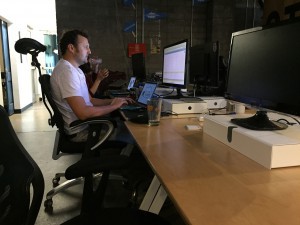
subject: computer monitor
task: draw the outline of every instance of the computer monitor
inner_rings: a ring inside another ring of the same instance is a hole
[[[192,84],[199,84],[197,83],[205,84],[207,79],[207,64],[205,63],[205,59],[206,57],[204,45],[195,45],[197,46],[193,46],[190,48],[189,73],[189,83]]]
[[[132,67],[133,75],[134,76],[136,77],[138,81],[142,81],[146,80],[146,72],[145,61],[144,54],[142,53],[136,53],[131,56],[132,63]]]
[[[165,46],[163,50],[163,62],[162,81],[162,85],[174,88],[176,88],[177,92],[177,96],[165,96],[165,98],[181,98],[182,96],[181,89],[185,89],[186,88],[187,76],[187,61],[189,45],[187,39],[186,39],[176,43]]]
[[[198,94],[205,95],[212,92],[213,89],[218,88],[220,84],[219,71],[219,41],[213,42],[208,42],[202,45],[197,45],[190,48],[189,80],[190,84],[194,84],[197,90],[196,90]]]
[[[219,42],[217,41],[215,42],[209,42],[205,44],[205,51],[206,57],[205,61],[207,68],[207,80],[206,85],[212,87],[218,87],[219,85]]]
[[[270,110],[293,115],[300,116],[300,97],[299,90],[300,78],[299,65],[300,43],[300,20],[289,23],[283,23],[273,27],[258,28],[234,33],[232,35],[228,68],[228,77],[226,98],[245,103],[249,106],[255,107],[259,109],[258,113],[254,116],[249,118],[234,120],[233,122],[244,127],[256,130],[267,130],[282,129],[287,128],[280,123],[268,120],[267,112]]]

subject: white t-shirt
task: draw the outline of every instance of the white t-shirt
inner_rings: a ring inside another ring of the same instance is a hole
[[[86,105],[92,106],[89,95],[88,88],[86,82],[85,76],[81,69],[75,67],[70,63],[64,59],[60,59],[53,71],[50,80],[53,98],[62,114],[65,123],[64,125],[66,133],[70,135],[78,132],[86,128],[81,128],[74,130],[69,128],[70,123],[78,119],[70,107],[65,98],[75,96],[81,96],[85,101]]]

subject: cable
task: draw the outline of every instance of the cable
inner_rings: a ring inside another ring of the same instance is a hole
[[[294,119],[299,125],[300,123],[300,121],[294,117],[290,116],[290,118]]]
[[[292,123],[285,119],[281,118],[282,119],[278,119],[277,122],[279,122],[283,121],[288,125],[292,126],[298,123]]]
[[[165,95],[161,95],[162,98],[170,95],[174,92],[175,89],[173,87],[173,90],[169,93]]]

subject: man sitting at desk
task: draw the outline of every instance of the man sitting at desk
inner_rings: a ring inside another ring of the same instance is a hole
[[[134,100],[127,98],[101,99],[92,98],[89,94],[84,73],[82,71],[79,66],[88,62],[88,57],[91,53],[88,40],[88,35],[82,31],[76,30],[71,30],[64,34],[60,41],[60,49],[62,57],[57,64],[53,71],[50,81],[52,90],[53,98],[62,114],[65,124],[66,133],[72,136],[71,140],[75,142],[80,142],[86,140],[88,135],[87,129],[83,128],[71,130],[69,126],[72,122],[79,119],[82,120],[97,116],[102,116],[108,114],[126,104]]]

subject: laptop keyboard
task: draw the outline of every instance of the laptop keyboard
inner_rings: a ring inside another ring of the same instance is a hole
[[[121,107],[121,110],[129,110],[131,111],[138,110],[140,111],[144,109],[146,110],[146,107],[142,105],[135,102],[136,103],[132,103]]]

